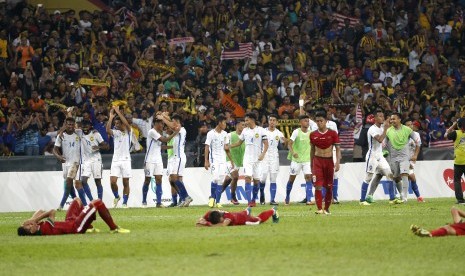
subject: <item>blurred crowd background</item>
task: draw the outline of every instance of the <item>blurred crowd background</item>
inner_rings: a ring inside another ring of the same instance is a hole
[[[131,1],[106,1],[108,9],[104,11],[53,10],[43,5],[29,5],[24,2],[12,4],[0,3],[0,156],[50,154],[57,131],[63,123],[67,108],[73,106],[77,120],[90,119],[106,141],[111,143],[104,129],[110,105],[121,105],[134,130],[136,137],[143,146],[154,113],[159,110],[182,114],[187,132],[187,151],[203,152],[203,141],[208,130],[214,127],[215,116],[223,112],[228,120],[228,130],[233,130],[237,118],[250,111],[258,114],[259,125],[266,126],[266,116],[276,112],[281,120],[281,127],[291,127],[299,111],[299,99],[304,100],[304,110],[309,111],[322,108],[328,110],[328,118],[336,122],[345,142],[345,149],[352,150],[355,144],[363,147],[366,143],[363,132],[368,127],[363,119],[378,109],[388,112],[400,112],[404,119],[411,117],[425,147],[452,147],[451,143],[444,140],[443,134],[453,121],[465,115],[465,29],[463,25],[465,1],[369,0],[328,1],[324,0],[259,0],[255,1],[223,0],[135,0]]]

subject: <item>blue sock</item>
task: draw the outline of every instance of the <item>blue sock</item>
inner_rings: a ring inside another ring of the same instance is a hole
[[[395,192],[394,181],[389,181],[388,189],[389,191],[389,196],[390,200],[394,200],[395,198]]]
[[[125,194],[123,194],[123,204],[127,204],[128,199],[129,195]]]
[[[418,186],[416,182],[417,181],[411,181],[411,187],[413,191],[417,198],[420,197],[420,194]]]
[[[289,202],[290,198],[290,194],[293,186],[293,183],[289,182],[288,182],[286,186],[286,202]]]
[[[338,196],[338,179],[334,179],[333,182],[333,198],[337,200]]]
[[[101,199],[103,198],[103,186],[100,184],[98,184],[96,185],[97,189],[98,198]]]
[[[172,194],[172,204],[173,202],[176,206],[177,205],[178,197],[178,195],[176,194]]]
[[[187,196],[188,196],[187,193],[185,186],[181,181],[177,180],[176,181],[175,183],[178,188],[179,192],[180,201],[184,201]]]
[[[212,198],[216,198],[216,193],[218,184],[213,182],[211,182],[211,193],[210,197]]]
[[[88,183],[87,182],[83,182],[82,185],[85,193],[91,202],[93,199],[93,197]]]
[[[60,207],[63,208],[65,204],[68,197],[69,197],[70,189],[67,189],[66,185],[64,188],[63,196],[62,199],[60,203]]]
[[[247,202],[250,202],[251,200],[251,196],[252,190],[251,183],[247,183],[246,181],[245,186],[245,193]]]
[[[277,188],[277,184],[275,183],[270,183],[270,199],[271,197],[270,201],[272,202],[276,200],[275,199]]]
[[[219,185],[218,183],[215,194],[216,203],[219,203],[221,199],[222,191],[222,187],[223,189],[222,185]]]
[[[313,190],[313,185],[312,181],[307,181],[305,186],[306,188],[306,198],[307,202],[310,202],[312,197],[313,197],[313,193],[312,188]]]
[[[259,185],[255,185],[254,183],[253,188],[253,196],[252,201],[258,200],[257,199],[257,198],[259,190]]]
[[[362,202],[366,201],[366,195],[368,191],[369,184],[365,182],[363,182],[361,188],[361,195],[360,202]]]
[[[114,195],[115,198],[119,198],[120,197],[118,191],[112,191]]]
[[[162,183],[156,183],[156,198],[157,204],[161,204],[163,190],[162,192]]]
[[[76,196],[76,192],[74,188],[75,187],[71,187],[71,189],[69,191],[69,197],[70,195],[72,199],[76,198],[77,194]]]
[[[260,182],[259,187],[260,192],[260,196],[263,197],[265,196],[264,192],[266,183],[264,182]]]
[[[83,188],[79,188],[81,189],[78,189],[79,198],[80,198],[83,205],[86,206],[87,206],[87,202],[85,192]]]
[[[145,203],[146,205],[147,201],[147,196],[149,188],[149,185],[144,183],[143,186],[142,190],[143,196],[142,203]]]

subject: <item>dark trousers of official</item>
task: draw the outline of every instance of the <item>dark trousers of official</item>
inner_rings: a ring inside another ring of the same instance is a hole
[[[465,173],[465,165],[455,165],[454,163],[454,187],[456,199],[459,201],[464,201],[464,199],[461,182],[462,175],[464,175]]]

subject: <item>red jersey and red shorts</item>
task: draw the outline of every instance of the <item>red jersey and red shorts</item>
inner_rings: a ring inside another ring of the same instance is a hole
[[[248,215],[247,211],[243,210],[245,211],[237,212],[230,212],[224,211],[223,214],[224,219],[228,219],[232,222],[230,222],[229,226],[246,225],[246,221],[247,222],[255,223],[260,222],[260,218]],[[210,211],[205,214],[203,218],[208,221],[210,213]]]
[[[313,184],[316,186],[325,186],[332,185],[333,181],[334,173],[334,164],[333,157],[324,157],[314,156],[312,163]],[[310,135],[310,142],[316,147],[322,149],[326,149],[334,145],[339,145],[340,143],[338,133],[332,130],[328,129],[323,133],[318,131],[313,131]]]
[[[465,222],[460,222],[462,223],[456,223],[449,225],[456,231],[456,235],[458,236],[461,235],[465,235]]]
[[[53,222],[49,220],[44,221],[39,223],[40,227],[39,230],[40,235],[57,235],[70,234],[85,233],[87,229],[91,226],[91,224],[96,218],[96,206],[92,203],[85,207],[82,206],[79,202],[75,200],[71,204],[66,214],[65,221],[59,221]]]

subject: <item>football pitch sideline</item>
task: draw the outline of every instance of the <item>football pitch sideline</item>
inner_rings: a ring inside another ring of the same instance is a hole
[[[289,206],[279,205],[280,222],[274,225],[270,220],[258,226],[212,227],[195,227],[195,221],[211,208],[204,206],[196,206],[185,208],[110,209],[116,224],[132,231],[128,234],[110,234],[107,227],[99,217],[93,225],[102,232],[93,234],[34,237],[18,237],[16,231],[20,223],[30,217],[33,213],[0,213],[0,268],[3,275],[23,275],[31,273],[38,275],[221,275],[316,275],[451,275],[463,275],[463,265],[465,237],[422,238],[413,235],[409,228],[411,224],[418,224],[430,230],[451,222],[450,209],[455,201],[452,197],[439,199],[428,199],[424,204],[413,200],[401,205],[391,205],[386,201],[380,201],[370,206],[359,206],[358,202],[344,202],[331,208],[332,216],[314,215],[315,206],[307,206],[296,203]],[[239,211],[247,207],[227,205],[222,209],[228,211]],[[254,215],[271,207],[267,205],[253,208]],[[62,220],[66,212],[58,212],[56,220]]]

